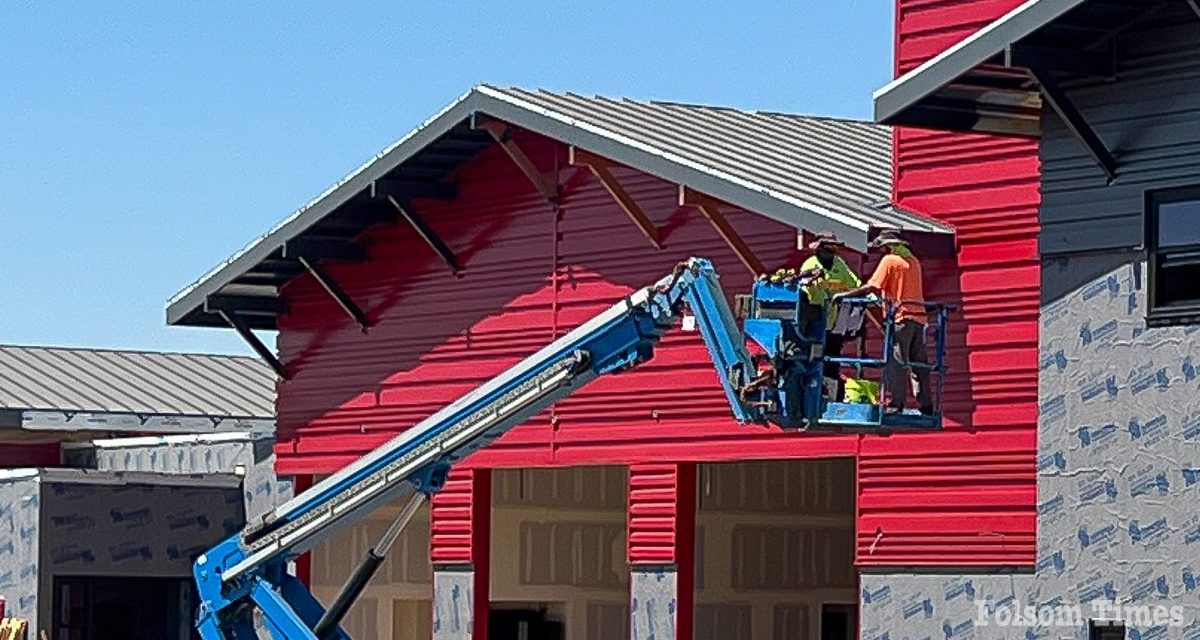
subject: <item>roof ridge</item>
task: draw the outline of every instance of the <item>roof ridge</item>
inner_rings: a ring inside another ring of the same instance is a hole
[[[138,348],[85,347],[81,346],[47,345],[7,343],[0,343],[0,350],[9,349],[33,349],[45,351],[58,351],[96,353],[109,353],[174,356],[197,356],[224,359],[245,359],[256,360],[256,356],[245,354],[222,354],[199,352],[175,351],[166,351]]]
[[[807,120],[839,122],[858,125],[862,125],[869,128],[886,129],[890,129],[892,126],[877,123],[869,119],[862,119],[845,116],[823,115],[796,113],[792,113],[780,111],[755,111],[757,115],[786,117]]]
[[[869,126],[873,128],[888,128],[869,119],[844,116],[797,113],[766,109],[751,109],[729,105],[714,104],[679,100],[638,98],[625,95],[606,95],[598,93],[587,94],[572,90],[558,91],[541,87],[531,89],[512,85],[500,86],[488,83],[479,83],[476,87],[485,87],[499,91],[509,90],[530,93],[543,93],[551,95],[618,102],[629,102],[653,105],[728,111],[751,115],[776,116],[807,120],[816,120],[842,122]]]

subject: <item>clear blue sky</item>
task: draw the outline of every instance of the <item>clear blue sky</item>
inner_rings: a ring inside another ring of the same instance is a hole
[[[892,0],[699,3],[611,0],[604,2],[540,2],[504,10],[466,2],[390,2],[372,6],[323,4],[187,3],[20,3],[8,6],[0,23],[0,342],[248,353],[233,331],[171,328],[164,325],[163,301],[478,82],[613,96],[718,104],[745,108],[867,118],[871,91],[888,80],[891,67]]]

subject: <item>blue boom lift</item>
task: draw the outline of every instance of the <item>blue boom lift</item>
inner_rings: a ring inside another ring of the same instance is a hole
[[[197,624],[203,640],[244,640],[257,637],[259,624],[276,640],[350,640],[339,624],[422,502],[442,487],[450,466],[599,376],[628,370],[652,357],[654,346],[686,311],[690,311],[712,357],[734,415],[740,423],[772,424],[790,428],[939,428],[947,306],[926,304],[936,336],[935,361],[926,365],[937,379],[934,414],[884,412],[881,405],[832,402],[823,397],[825,307],[808,303],[804,291],[806,274],[783,281],[758,280],[749,295],[737,297],[741,329],[708,259],[691,258],[653,286],[642,288],[557,340],[215,546],[197,559],[193,570],[201,602]],[[289,561],[383,505],[408,496],[399,515],[364,559],[327,609],[287,569]],[[894,310],[882,306],[883,356],[839,358],[837,362],[861,369],[888,365]],[[752,357],[746,340],[757,344],[764,353]],[[844,301],[859,306],[882,305],[876,300]]]

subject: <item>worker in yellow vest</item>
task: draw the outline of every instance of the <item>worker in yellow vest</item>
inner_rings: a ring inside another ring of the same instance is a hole
[[[837,252],[844,246],[833,232],[818,233],[807,248],[814,253],[801,266],[802,272],[819,268],[823,274],[805,287],[805,292],[811,304],[831,302],[834,295],[861,287],[860,278]],[[846,341],[856,336],[833,333],[838,313],[837,305],[830,304],[826,321],[826,334],[824,353],[826,357],[840,357]],[[840,375],[840,366],[836,363],[826,362],[823,368],[831,401],[842,401],[844,388]]]

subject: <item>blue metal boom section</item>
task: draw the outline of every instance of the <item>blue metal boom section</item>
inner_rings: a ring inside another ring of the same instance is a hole
[[[822,414],[822,371],[825,334],[824,306],[808,304],[802,289],[805,280],[797,279],[782,283],[759,281],[754,284],[744,312],[743,329],[739,328],[711,264],[704,260],[696,268],[696,280],[687,293],[688,304],[697,320],[696,324],[710,352],[719,377],[736,419],[742,423],[769,423],[784,427],[814,427]],[[757,359],[751,356],[746,346],[747,339],[760,346],[765,355]]]
[[[744,337],[727,302],[717,274],[710,261],[694,258],[690,264],[693,276],[691,286],[686,289],[685,296],[689,307],[696,320],[696,327],[707,346],[728,401],[736,419],[743,424],[761,420],[760,413],[743,398],[740,391],[755,374],[755,365],[746,347]]]
[[[312,630],[324,613],[319,603],[286,571],[287,561],[407,491],[430,494],[440,489],[450,466],[599,376],[628,369],[650,358],[655,344],[674,325],[687,296],[698,280],[716,282],[709,262],[694,258],[651,287],[639,290],[589,321],[280,507],[199,557],[193,569],[201,600],[198,627],[204,640],[225,640],[257,637],[251,611],[255,609],[272,636],[278,640],[308,640],[318,638]],[[335,627],[319,640],[349,638]],[[731,321],[711,335],[737,328]],[[733,344],[735,337],[727,334],[724,344]],[[725,304],[718,291],[709,291]]]

